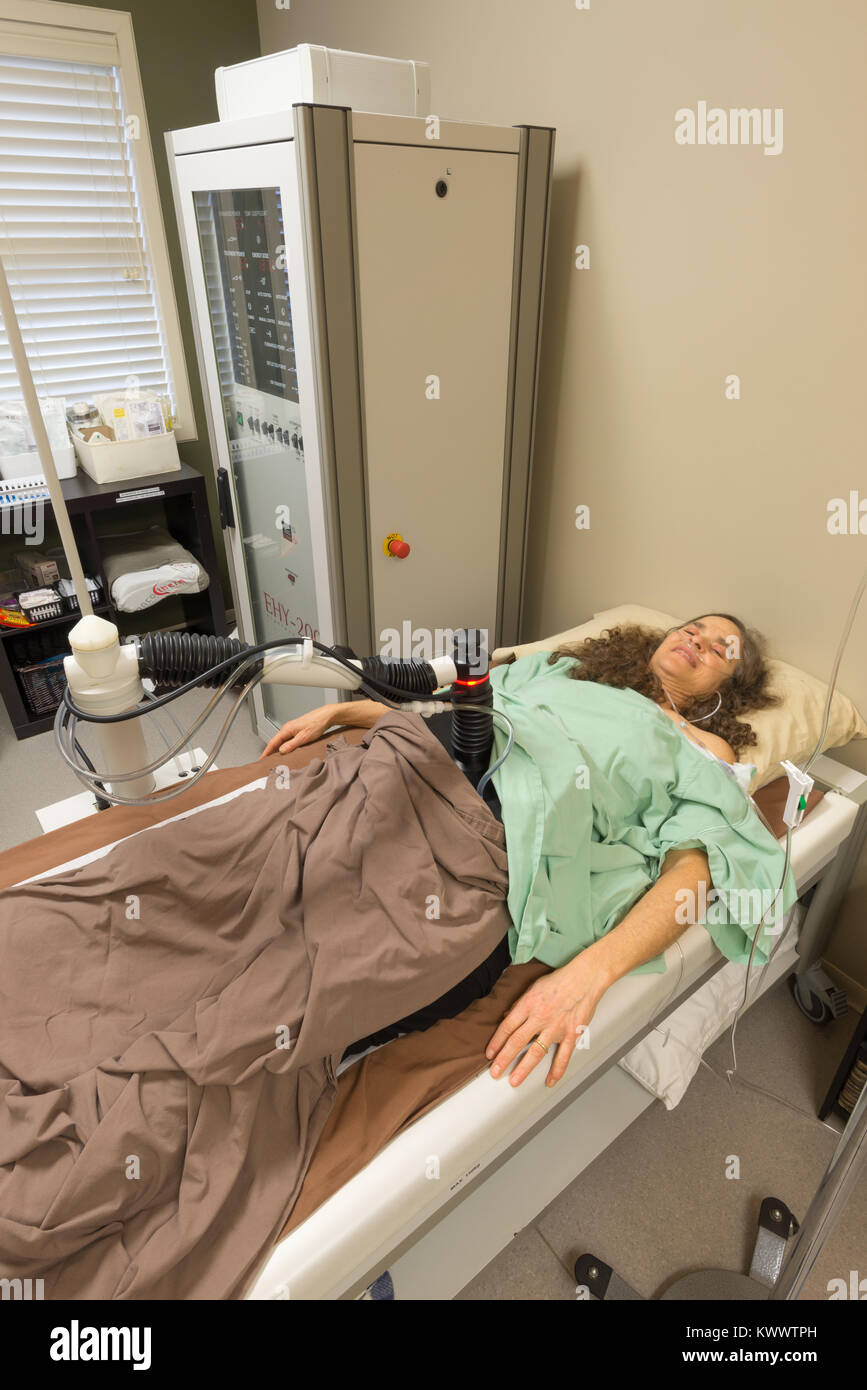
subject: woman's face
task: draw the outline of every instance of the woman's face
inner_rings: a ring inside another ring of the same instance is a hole
[[[675,696],[699,698],[713,694],[731,678],[741,658],[742,635],[736,625],[719,616],[707,615],[675,630],[666,637],[650,658],[650,666],[666,690]]]

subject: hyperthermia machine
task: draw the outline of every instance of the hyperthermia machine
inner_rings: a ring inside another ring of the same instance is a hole
[[[95,771],[113,774],[111,799],[136,799],[154,788],[136,718],[141,677],[154,683],[159,701],[193,681],[249,695],[258,732],[267,740],[286,720],[359,687],[380,698],[415,702],[421,713],[454,706],[452,750],[474,782],[486,768],[492,734],[486,653],[502,643],[519,641],[554,136],[551,128],[460,123],[429,112],[427,65],[305,47],[217,71],[219,121],[166,136],[238,630],[237,643],[195,634],[153,634],[119,647],[102,620],[85,619],[71,635],[67,701],[57,717],[62,748],[93,785]],[[74,721],[83,715],[100,724],[103,768],[86,770],[77,755]]]

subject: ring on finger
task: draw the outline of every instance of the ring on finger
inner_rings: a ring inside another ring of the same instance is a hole
[[[533,1040],[532,1044],[530,1045],[537,1048],[541,1050],[542,1055],[546,1055],[549,1049],[547,1045],[542,1044],[538,1038]]]

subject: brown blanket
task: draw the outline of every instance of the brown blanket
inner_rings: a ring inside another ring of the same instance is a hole
[[[290,773],[272,771],[267,787],[125,842],[92,865],[1,894],[0,916],[0,1277],[43,1278],[48,1298],[236,1298],[291,1212],[337,1093],[333,1068],[348,1043],[432,1001],[480,963],[507,931],[504,832],[418,717],[391,712],[371,731]],[[0,883],[9,883],[16,854],[0,859]],[[137,814],[142,825],[167,812],[165,806]],[[65,841],[66,858],[84,852]],[[364,1061],[346,1074],[363,1078]]]

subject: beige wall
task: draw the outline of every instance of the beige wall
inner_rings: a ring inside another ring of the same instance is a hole
[[[867,502],[865,455],[867,298],[864,59],[867,13],[863,1],[729,0],[591,0],[587,11],[560,0],[295,0],[289,10],[258,0],[262,52],[309,42],[431,62],[433,111],[445,118],[554,125],[558,132],[524,636],[563,630],[596,610],[629,600],[676,613],[724,608],[766,632],[773,652],[825,678],[858,576],[867,564],[867,536],[829,536],[826,525],[828,499],[859,489]],[[783,108],[783,149],[776,157],[752,146],[679,146],[674,139],[675,112],[704,100],[711,106]],[[867,988],[867,856],[828,953],[837,966]],[[843,666],[841,686],[867,711],[867,599]],[[724,398],[728,373],[741,376],[741,400]],[[576,505],[590,506],[590,531],[574,529]],[[590,247],[590,270],[574,269],[574,247]],[[846,755],[867,771],[867,744]]]

